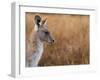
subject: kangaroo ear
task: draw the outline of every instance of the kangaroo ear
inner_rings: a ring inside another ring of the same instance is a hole
[[[41,25],[39,25],[41,21],[41,17],[39,15],[35,15],[34,20],[36,25],[39,26]]]
[[[39,15],[35,15],[34,20],[35,28],[33,28],[37,31],[38,30],[40,26],[41,18]]]
[[[42,18],[38,15],[35,15],[34,20],[37,22],[35,23],[40,23],[41,19]]]
[[[42,21],[42,25],[45,25],[47,22],[47,18],[46,18]]]

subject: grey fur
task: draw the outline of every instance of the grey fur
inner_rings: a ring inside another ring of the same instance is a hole
[[[26,66],[29,67],[34,67],[38,66],[38,64],[42,56],[43,52],[43,46],[45,41],[49,43],[53,43],[54,41],[53,37],[52,37],[50,32],[49,32],[46,22],[47,24],[47,20],[46,19],[44,20],[43,21],[39,15],[36,15],[34,19],[35,23],[35,29],[36,35],[35,39],[36,37],[35,41],[36,45],[35,44],[36,49],[34,53],[33,51],[31,58],[31,62],[30,63],[27,59],[26,62]]]

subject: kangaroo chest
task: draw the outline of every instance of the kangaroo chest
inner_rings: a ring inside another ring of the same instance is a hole
[[[43,43],[42,42],[38,40],[37,43],[37,45],[35,53],[33,53],[32,58],[32,66],[37,66],[40,59],[41,59],[43,52]]]

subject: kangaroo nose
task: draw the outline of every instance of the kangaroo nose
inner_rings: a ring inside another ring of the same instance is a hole
[[[54,39],[53,42],[54,44]]]

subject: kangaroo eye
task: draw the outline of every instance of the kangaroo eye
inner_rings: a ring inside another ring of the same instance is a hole
[[[45,34],[49,34],[49,32],[45,32]]]

